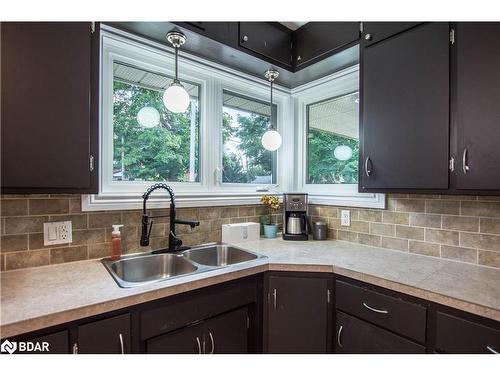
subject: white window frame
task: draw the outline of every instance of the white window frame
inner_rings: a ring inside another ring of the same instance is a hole
[[[263,187],[252,184],[222,184],[220,177],[222,169],[222,105],[223,89],[263,101],[269,101],[269,85],[267,81],[186,54],[181,52],[179,58],[179,79],[186,80],[200,85],[200,145],[199,182],[167,182],[176,191],[176,204],[181,207],[252,204],[259,203]],[[113,143],[113,62],[117,61],[158,73],[173,76],[174,60],[172,49],[160,44],[104,25],[101,34],[101,66],[100,85],[101,95],[100,118],[100,147],[99,194],[82,195],[82,211],[137,209],[141,208],[143,191],[155,182],[135,181],[112,181]],[[286,165],[283,160],[291,160],[294,145],[293,106],[289,90],[278,85],[274,85],[274,103],[277,107],[277,127],[283,138],[283,143],[277,155],[277,184],[264,187],[279,193],[290,189],[293,183],[293,171],[288,168],[279,167]],[[150,200],[150,207],[164,207],[169,198],[164,192],[158,191]]]
[[[359,66],[356,65],[326,77],[296,88],[292,90],[291,94],[294,99],[296,110],[295,122],[297,126],[295,162],[297,166],[297,172],[295,176],[295,185],[298,191],[309,193],[309,203],[318,204],[378,208],[385,208],[385,195],[373,193],[358,193],[358,184],[307,184],[307,106],[316,103],[335,97],[343,96],[354,92],[359,91]]]

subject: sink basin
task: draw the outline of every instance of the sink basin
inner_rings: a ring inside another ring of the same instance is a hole
[[[197,271],[198,267],[189,261],[181,255],[175,254],[156,254],[152,255],[138,256],[127,258],[123,258],[117,261],[103,260],[103,263],[121,287],[126,287],[158,281],[192,273]]]
[[[185,258],[191,260],[191,261],[201,265],[216,267],[226,266],[253,260],[258,258],[258,256],[247,251],[234,247],[226,245],[214,245],[210,246],[202,247],[187,250],[182,253]]]

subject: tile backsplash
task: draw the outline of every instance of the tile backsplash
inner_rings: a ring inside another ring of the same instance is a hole
[[[309,211],[313,222],[321,219],[328,222],[328,235],[330,239],[337,239],[407,252],[500,268],[500,197],[388,194],[387,199],[387,210],[311,205]],[[168,218],[157,219],[152,230],[150,247],[144,249],[139,246],[141,210],[82,212],[80,195],[36,195],[2,195],[0,202],[1,222],[0,263],[1,271],[103,257],[110,255],[111,224],[124,224],[122,231],[123,253],[129,253],[167,247]],[[186,208],[178,208],[178,218],[200,220],[201,225],[193,230],[186,226],[177,226],[178,233],[186,245],[221,241],[221,224],[250,221],[259,222],[259,217],[267,213],[267,209],[261,205],[241,206]],[[73,228],[73,244],[43,247],[43,222],[71,220]],[[351,226],[345,227],[340,225],[340,209],[348,209],[351,213]],[[154,214],[168,214],[168,209],[150,210]],[[281,220],[281,215],[276,215],[277,220]]]
[[[47,265],[109,256],[111,249],[111,224],[123,224],[122,233],[122,249],[125,254],[167,247],[168,243],[169,217],[156,219],[151,234],[150,246],[146,248],[139,247],[141,216],[142,210],[82,212],[80,195],[38,195],[2,195],[0,202],[1,221],[0,258],[0,270],[6,270]],[[200,226],[192,230],[187,226],[181,225],[177,226],[177,233],[186,245],[190,245],[221,241],[221,224],[251,221],[259,222],[260,216],[268,213],[267,209],[262,205],[247,205],[244,206],[185,208],[177,208],[177,218],[200,220]],[[72,220],[73,236],[73,244],[43,246],[43,222]],[[168,215],[169,209],[154,209],[149,212],[155,215]],[[281,215],[276,215],[274,220],[281,220]]]
[[[360,208],[311,205],[309,211],[313,222],[321,219],[328,222],[328,236],[332,238],[395,250],[500,268],[500,196],[469,196],[398,194],[388,194],[387,199],[387,209],[364,209]],[[343,208],[351,211],[351,226],[341,226],[340,212]]]

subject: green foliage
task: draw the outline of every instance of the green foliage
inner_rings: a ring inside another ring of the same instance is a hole
[[[115,81],[114,85],[113,129],[114,133],[113,152],[113,169],[119,171],[123,168],[123,180],[170,181],[189,181],[190,134],[190,120],[192,104],[184,114],[175,114],[166,110],[162,98],[162,92],[147,89],[137,86]],[[152,106],[160,112],[160,124],[152,128],[144,128],[137,121],[137,112],[145,106]],[[195,165],[196,181],[199,181],[199,111],[196,112]]]
[[[223,155],[223,182],[236,183],[250,183],[254,181],[257,176],[268,176],[272,174],[272,153],[264,149],[261,143],[261,138],[264,133],[269,127],[269,117],[251,113],[253,114],[244,115],[238,112],[236,122],[229,113],[223,112],[223,144],[233,139],[240,140],[236,147],[239,152],[237,153],[226,150]]]
[[[358,178],[359,140],[357,140],[318,130],[309,129],[308,172],[308,183],[313,184],[337,184],[341,183],[348,184],[358,184]],[[341,161],[335,158],[334,153],[335,148],[341,145],[348,145],[353,151],[353,155],[349,160]]]

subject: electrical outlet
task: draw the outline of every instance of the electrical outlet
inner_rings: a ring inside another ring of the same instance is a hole
[[[48,246],[58,244],[72,243],[72,221],[64,221],[62,222],[58,222],[44,223],[44,246]]]
[[[348,210],[341,210],[341,225],[344,226],[350,226],[350,211]]]

